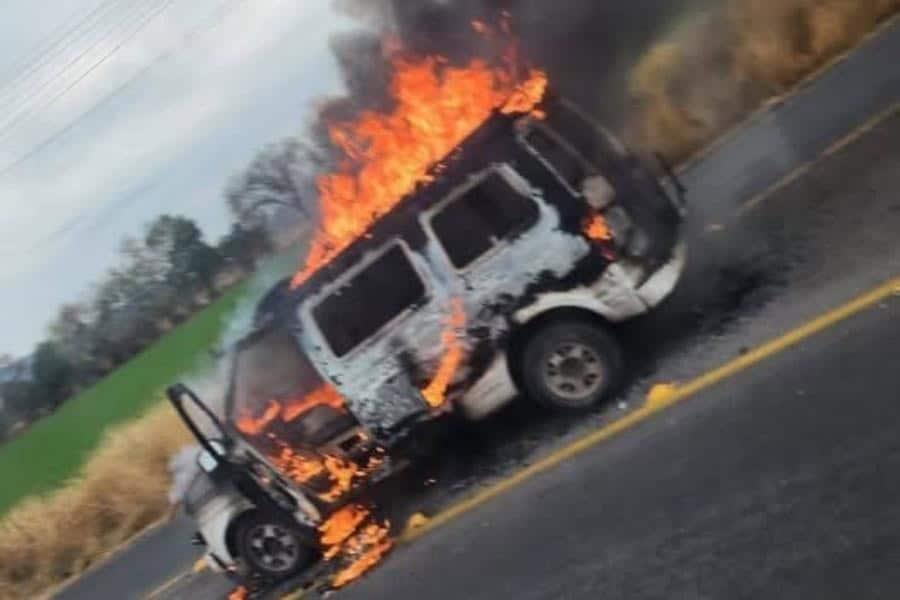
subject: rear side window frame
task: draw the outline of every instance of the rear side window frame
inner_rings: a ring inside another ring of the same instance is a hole
[[[392,239],[377,249],[369,253],[356,265],[342,273],[300,307],[300,318],[311,325],[316,339],[315,344],[319,346],[334,359],[340,361],[349,361],[363,351],[386,332],[409,318],[420,304],[427,304],[433,296],[433,284],[429,276],[414,259],[415,253],[402,238],[397,237]],[[336,353],[321,327],[315,315],[315,310],[341,288],[384,256],[395,248],[399,248],[415,273],[424,290],[420,300],[397,314],[374,332],[343,354]]]
[[[608,179],[607,175],[601,173],[596,164],[586,157],[557,131],[548,125],[531,117],[526,117],[517,123],[518,132],[517,136],[521,145],[549,170],[572,195],[580,198],[584,197],[583,190],[574,186],[545,155],[529,141],[528,136],[535,131],[542,134],[571,156],[581,167],[585,172],[585,178],[600,174]]]
[[[429,210],[423,213],[421,218],[423,228],[440,249],[449,265],[456,273],[465,274],[495,254],[502,248],[504,243],[532,229],[541,219],[542,207],[534,197],[528,181],[516,172],[507,164],[497,164],[474,175],[466,183],[455,189]],[[523,227],[517,229],[515,233],[510,236],[497,237],[493,235],[491,247],[466,265],[462,267],[457,267],[442,240],[433,226],[433,221],[448,206],[463,197],[492,176],[498,176],[516,193],[520,196],[523,201],[531,204],[535,212],[535,218]]]

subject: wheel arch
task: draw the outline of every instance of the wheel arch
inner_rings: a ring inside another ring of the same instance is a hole
[[[233,516],[229,523],[225,533],[225,545],[231,557],[236,560],[240,559],[239,550],[237,544],[237,534],[239,525],[244,521],[263,512],[257,507],[248,507],[243,511]]]

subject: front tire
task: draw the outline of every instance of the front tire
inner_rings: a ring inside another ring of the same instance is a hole
[[[604,401],[620,382],[624,363],[621,349],[616,339],[601,326],[584,320],[570,318],[549,323],[543,326],[530,337],[522,353],[521,378],[525,393],[538,404],[548,408],[563,410],[582,410],[595,406]]]
[[[314,550],[307,545],[299,527],[283,517],[257,512],[242,517],[235,527],[235,543],[239,556],[251,571],[276,580],[287,579],[314,561]]]

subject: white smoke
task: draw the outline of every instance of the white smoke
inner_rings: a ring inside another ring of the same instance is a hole
[[[220,351],[226,351],[252,330],[256,307],[260,299],[281,280],[293,274],[301,265],[302,253],[298,248],[266,259],[254,275],[249,284],[246,292],[234,311],[229,317],[219,343]]]
[[[184,380],[206,405],[210,407],[221,418],[224,414],[224,402],[229,380],[232,347],[252,330],[256,306],[261,297],[279,281],[293,272],[300,263],[299,252],[286,252],[281,255],[267,259],[252,277],[243,296],[232,313],[228,316],[216,350],[218,359],[213,366],[197,370],[185,376]],[[183,448],[173,456],[169,464],[172,481],[168,496],[171,504],[180,504],[191,483],[200,472],[197,462],[201,449],[199,445],[191,445]],[[215,426],[204,416],[192,410],[196,422],[207,436],[216,436]]]
[[[171,458],[169,465],[169,470],[172,476],[172,483],[168,495],[169,502],[173,505],[177,505],[182,502],[191,484],[196,476],[201,472],[197,462],[202,448],[198,445],[191,445],[183,448]]]

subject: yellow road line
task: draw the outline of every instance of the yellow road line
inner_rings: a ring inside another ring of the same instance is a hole
[[[835,154],[856,141],[886,120],[900,112],[900,103],[899,101],[886,109],[875,115],[853,131],[834,142],[824,151],[823,156],[828,157]]]
[[[832,156],[861,138],[867,133],[888,119],[900,113],[900,102],[898,102],[868,119],[849,133],[834,141],[820,154],[811,160],[799,166],[764,191],[752,197],[738,209],[738,216],[742,216],[755,208],[776,193],[782,190],[809,172],[816,164],[825,159]]]
[[[415,528],[407,531],[401,536],[400,542],[410,542],[508,491],[535,476],[550,469],[631,428],[658,413],[756,365],[845,320],[872,307],[892,295],[900,295],[900,276],[860,296],[844,305],[830,311],[683,385],[661,387],[661,393],[651,394],[645,404],[638,409],[556,451],[539,461],[467,499],[446,509]]]
[[[167,581],[156,588],[145,596],[143,600],[152,600],[161,596],[183,580],[199,572],[192,569],[171,578]]]
[[[204,558],[200,558],[192,565],[191,569],[171,578],[149,593],[145,596],[145,600],[150,600],[159,597],[183,580],[193,575],[196,575],[208,569],[209,565]]]

